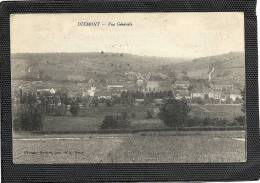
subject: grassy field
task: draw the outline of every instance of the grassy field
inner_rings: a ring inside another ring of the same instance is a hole
[[[97,134],[89,135],[85,134],[74,136],[76,135],[45,136],[15,136],[13,140],[13,151],[14,163],[43,163],[47,164],[58,163],[158,163],[162,162],[181,163],[196,163],[219,162],[238,162],[245,161],[246,157],[245,150],[245,143],[244,132],[234,131],[230,132],[211,132],[163,133],[150,133],[128,134],[111,134],[107,135],[101,134]]]
[[[46,116],[43,122],[43,132],[69,132],[71,133],[76,132],[95,131],[99,129],[106,115],[120,115],[121,111],[126,110],[121,107],[107,107],[101,106],[101,107],[86,109],[81,110],[79,116],[63,116],[59,117],[51,116]],[[192,109],[189,115],[193,117],[197,117],[202,119],[205,118],[221,118],[226,119],[232,122],[236,116],[243,115],[241,111],[241,105],[192,105],[191,107]],[[146,107],[138,106],[131,109],[131,112],[135,112],[135,118],[130,118],[130,129],[154,129],[165,128],[163,122],[159,119],[146,119]]]
[[[120,115],[122,111],[127,111],[130,116],[132,114],[130,113],[135,113],[135,118],[140,119],[144,119],[146,116],[146,110],[154,107],[148,106],[142,106],[144,105],[136,106],[131,106],[133,107],[121,105],[117,104],[117,105],[111,107],[103,106],[94,107],[86,109],[81,109],[79,113],[79,116],[92,117],[101,116],[105,117],[107,115]]]
[[[105,119],[101,116],[100,118],[99,116],[95,117],[70,117],[66,116],[62,117],[57,117],[50,116],[46,117],[43,123],[43,127],[42,131],[45,132],[79,132],[93,130],[98,130],[102,123],[102,120]]]
[[[104,118],[99,116],[100,117],[93,118],[95,117],[55,117],[49,116],[45,118],[43,127],[42,132],[51,132],[55,133],[64,132],[74,133],[81,132],[95,131],[99,130],[101,125]],[[160,119],[135,119],[129,124],[132,125],[128,128],[131,129],[158,129],[165,128],[165,127],[163,123]]]
[[[236,117],[244,115],[242,111],[241,110],[241,105],[225,105],[222,104],[218,105],[192,105],[192,109],[190,113],[190,116],[194,116],[200,118],[219,118],[226,119],[231,121]]]

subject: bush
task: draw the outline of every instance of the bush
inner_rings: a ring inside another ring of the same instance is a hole
[[[114,118],[113,116],[105,116],[105,118],[102,123],[101,128],[103,129],[116,128],[117,126],[117,122]]]
[[[117,128],[120,129],[126,129],[130,127],[130,121],[128,120],[118,120],[117,123]]]
[[[230,122],[230,126],[240,126],[240,125],[235,119],[231,124]]]
[[[206,127],[211,127],[213,126],[218,127],[235,126],[236,126],[236,125],[225,119],[213,118],[207,118],[201,119],[197,117],[193,117],[195,118],[189,118],[187,121],[186,125],[189,127],[195,126]]]
[[[106,99],[105,102],[107,106],[107,107],[111,107],[112,105],[112,101],[110,99]]]
[[[146,119],[153,119],[153,115],[151,110],[147,110],[146,113]]]
[[[36,104],[26,104],[28,105],[23,105],[23,107],[21,108],[13,122],[14,122],[14,129],[17,131],[21,130],[24,131],[40,131],[42,128],[42,123],[44,115],[43,116],[43,111],[40,105]]]
[[[193,103],[196,103],[200,105],[204,105],[206,103],[205,100],[199,97],[194,98],[192,99]]]
[[[231,122],[230,124],[229,121],[225,119],[214,119],[217,121],[215,123],[217,127],[222,127],[231,126]]]
[[[212,120],[210,118],[205,118],[201,120],[201,126],[205,127],[205,126],[213,126],[215,122],[215,121],[212,123]],[[213,124],[213,125],[212,124]]]
[[[245,116],[239,116],[235,118],[235,122],[236,120],[237,122],[240,126],[245,126]]]
[[[55,116],[62,116],[66,115],[66,107],[62,105],[58,106],[55,108]]]
[[[162,107],[160,109],[159,118],[163,121],[166,126],[173,127],[179,127],[184,126],[185,123],[188,118],[188,114],[190,110],[190,108],[188,105],[186,100],[179,100],[173,99],[169,99],[167,100],[166,100]]]
[[[70,110],[71,114],[75,116],[78,115],[80,108],[78,104],[79,103],[74,102],[71,106]]]
[[[126,111],[122,111],[124,112],[121,112],[121,118],[120,116],[121,120],[127,120],[128,116],[128,113]]]
[[[136,113],[134,112],[132,112],[131,115],[132,118],[136,118]]]
[[[95,106],[93,107],[98,107],[100,101],[99,100],[97,97],[94,97],[92,101],[92,104]]]
[[[186,121],[186,126],[189,127],[200,126],[201,122],[201,119],[197,117],[191,118],[189,117]]]
[[[124,129],[129,127],[130,126],[129,121],[125,119],[124,121],[123,118],[125,117],[121,116],[117,118],[119,119],[115,119],[115,117],[110,115],[109,116],[105,116],[105,118],[102,123],[101,128],[102,129]]]

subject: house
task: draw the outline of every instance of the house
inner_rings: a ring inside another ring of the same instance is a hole
[[[89,96],[94,97],[96,89],[96,87],[91,87],[90,90],[87,90]]]
[[[183,99],[184,98],[180,95],[176,95],[176,99],[179,100]]]
[[[32,85],[40,84],[44,83],[41,81],[32,81]]]
[[[174,84],[174,88],[177,89],[188,89],[190,85],[190,82],[188,81],[176,81]]]
[[[124,86],[122,85],[109,85],[108,84],[107,89],[112,90],[110,89],[115,89],[120,90],[124,88]]]
[[[55,89],[51,88],[50,91],[51,94],[55,94],[56,93]]]
[[[144,99],[135,99],[135,105],[139,105],[143,103],[144,103]]]
[[[210,91],[207,93],[209,98],[217,99],[221,99],[221,92],[216,91],[212,90],[213,91]]]
[[[191,98],[200,98],[204,99],[205,97],[205,93],[201,92],[192,92],[191,94]]]
[[[213,80],[215,81],[212,81],[211,86],[211,88],[215,90],[219,90],[224,91],[222,90],[226,91],[233,90],[234,88],[233,84],[228,81],[217,80]]]
[[[116,95],[120,96],[121,94],[121,92],[126,91],[127,91],[123,85],[108,85],[107,88],[108,93],[109,92],[112,97],[112,95]]]
[[[215,88],[213,89],[224,90],[233,90],[233,84],[217,84],[213,86]]]
[[[102,95],[97,97],[99,98],[97,99],[111,99],[112,97],[108,95]]]
[[[160,105],[164,103],[164,100],[162,99],[154,99],[153,102],[158,105],[159,103]]]
[[[105,90],[107,89],[101,89],[103,90],[99,90],[95,92],[95,96],[99,97],[97,98],[100,99],[111,99],[112,97],[109,92],[110,91]]]
[[[141,79],[138,79],[136,83],[137,85],[137,90],[142,91],[144,83],[145,82]]]
[[[238,99],[242,99],[242,96],[239,94],[230,94],[230,98],[231,98],[233,102],[237,100]]]
[[[57,91],[53,88],[49,89],[38,89],[36,90],[37,94],[37,95],[48,94],[55,94],[56,92]]]
[[[226,102],[227,100],[227,98],[223,96],[222,96],[220,100],[222,102]]]
[[[82,91],[86,91],[90,86],[91,88],[91,85],[87,83],[77,83],[77,86],[76,86],[78,90]]]
[[[191,93],[191,98],[199,98],[204,99],[209,98],[219,100],[222,98],[225,93],[221,91],[215,89],[205,88],[203,89],[193,89]],[[226,98],[226,94],[225,96],[224,98]]]
[[[191,98],[190,93],[187,89],[183,89],[185,90],[177,90],[175,91],[176,99],[183,99],[181,98],[190,99]]]
[[[148,81],[146,85],[145,93],[146,92],[153,92],[168,91],[172,91],[172,86],[170,82],[171,81]]]
[[[95,96],[96,88],[97,87],[91,87],[89,90],[85,91],[82,92],[82,96],[84,97],[88,96],[93,97]]]
[[[148,81],[146,87],[146,91],[154,91],[152,92],[160,91],[160,88],[159,81]]]
[[[126,72],[125,74],[129,80],[136,80],[136,73],[134,72]]]
[[[199,89],[196,88],[192,89],[192,91],[190,93],[191,98],[199,98],[204,99],[205,97],[206,92],[202,89]]]
[[[172,81],[165,80],[164,81],[160,81],[159,83],[161,92],[162,91],[173,91],[173,86],[171,82]]]

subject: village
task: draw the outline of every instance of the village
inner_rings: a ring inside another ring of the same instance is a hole
[[[88,82],[69,82],[65,84],[59,84],[48,81],[41,81],[40,79],[32,82],[19,81],[19,85],[13,87],[14,103],[18,103],[19,97],[17,96],[26,95],[31,95],[35,96],[39,99],[43,95],[51,98],[59,93],[65,93],[69,99],[77,97],[95,99],[100,103],[104,100],[111,100],[114,98],[120,97],[124,94],[131,96],[136,104],[144,102],[146,98],[151,98],[159,101],[165,98],[174,98],[178,100],[186,99],[190,104],[242,104],[242,89],[234,87],[234,84],[230,82],[218,81],[210,78],[197,80],[182,80],[169,77],[163,80],[157,79],[152,79],[149,73],[144,74],[131,72],[126,74],[125,72],[126,78],[117,80],[107,80],[105,85],[102,85],[93,79],[89,79]],[[15,85],[14,81],[13,85]]]

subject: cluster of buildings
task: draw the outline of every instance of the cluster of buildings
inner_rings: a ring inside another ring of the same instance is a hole
[[[224,84],[214,84],[210,83],[209,86],[205,87],[206,86],[202,87],[193,88],[188,81],[177,81],[175,84],[175,90],[176,98],[179,99],[185,97],[183,98],[190,99],[199,98],[203,100],[213,99],[214,100],[221,102],[225,102],[230,99],[232,101],[230,102],[235,102],[238,100],[242,100],[241,91],[237,89],[234,88],[233,84],[228,84],[230,83]]]
[[[184,98],[190,100],[199,98],[203,100],[210,99],[216,100],[220,102],[224,102],[229,99],[232,102],[242,99],[241,91],[235,88],[233,84],[221,82],[216,83],[212,82],[207,86],[199,87],[198,86],[194,87],[190,81],[186,80],[175,80],[171,79],[159,80],[154,80],[150,74],[142,75],[130,72],[131,73],[127,73],[128,79],[121,81],[110,81],[104,86],[97,85],[93,79],[90,79],[89,82],[83,83],[85,82],[78,83],[72,87],[66,87],[67,92],[69,97],[74,97],[77,93],[84,97],[94,97],[110,99],[113,95],[120,96],[122,92],[131,91],[136,91],[140,92],[144,94],[148,93],[165,92],[172,92],[176,99],[180,99]],[[51,88],[46,88],[36,89],[36,93],[46,93],[55,94],[57,88],[53,87]],[[41,81],[36,81],[31,85],[42,85]]]
[[[195,98],[199,98],[203,100],[212,99],[216,100],[220,102],[224,102],[228,100],[228,99],[234,102],[238,100],[242,100],[241,91],[234,88],[233,84],[212,84],[208,87],[196,88],[192,88],[190,81],[178,81],[172,82],[167,80],[161,81],[144,81],[140,79],[136,81],[135,89],[131,88],[131,91],[135,90],[144,93],[144,94],[154,92],[152,93],[168,91],[172,91],[176,99],[180,99],[184,98],[188,100],[191,100]],[[120,96],[122,92],[130,90],[126,82],[125,84],[115,83],[117,84],[109,84],[106,88],[100,89],[94,88],[96,87],[91,87],[90,90],[87,90],[86,95],[91,96],[96,96],[100,98],[105,98],[109,99],[114,95]]]

